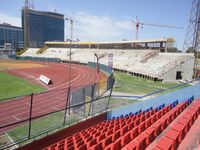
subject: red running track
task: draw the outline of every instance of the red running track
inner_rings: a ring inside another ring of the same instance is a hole
[[[68,90],[69,80],[69,65],[60,63],[43,63],[44,67],[40,68],[16,69],[8,70],[8,72],[20,77],[30,80],[35,83],[39,83],[46,87],[48,91],[33,96],[33,102],[32,117],[34,117],[56,111],[64,108],[65,107]],[[0,103],[0,126],[2,126],[13,123],[21,121],[29,118],[30,108],[30,96],[25,96],[23,97],[6,101]],[[74,90],[82,86],[97,82],[101,80],[106,78],[105,74],[101,72],[98,74],[95,69],[85,66],[78,65],[72,64],[71,67],[71,86]],[[41,74],[45,75],[51,79],[53,83],[52,85],[45,85],[40,81],[38,79]],[[4,133],[10,129],[11,129],[17,126],[15,125],[1,129],[0,130],[0,134]]]

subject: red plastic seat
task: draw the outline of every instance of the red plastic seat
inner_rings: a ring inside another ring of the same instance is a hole
[[[186,134],[185,131],[185,126],[183,124],[177,123],[171,128],[174,130],[178,131],[180,135],[179,136],[179,140],[178,138],[180,144],[181,140],[182,141]]]
[[[73,145],[71,147],[67,147],[67,150],[74,150],[75,149]]]
[[[156,113],[156,118],[157,120],[161,118],[162,116],[161,109],[160,111]]]
[[[156,121],[156,115],[155,114],[150,117],[151,119],[151,124],[155,123]]]
[[[84,145],[84,141],[80,141],[79,143],[74,144],[76,148],[80,147],[80,146]]]
[[[120,130],[121,134],[122,137],[125,133],[129,132],[128,131],[128,126],[125,126],[124,128]]]
[[[74,142],[73,141],[69,141],[71,142],[67,143],[67,147],[71,147],[74,146]]]
[[[91,147],[96,144],[97,144],[96,139],[93,139],[87,142],[87,148]]]
[[[134,128],[134,121],[132,121],[132,122],[128,124],[128,129],[130,130]]]
[[[90,150],[103,150],[102,145],[102,143],[101,142],[91,147]]]
[[[125,146],[124,150],[136,150],[138,145],[138,141],[134,140],[133,139],[130,143]]]
[[[121,150],[122,147],[121,142],[121,138],[120,138],[116,140],[113,145],[112,149],[115,150]]]
[[[191,107],[187,109],[187,113],[191,114],[193,118],[194,122],[197,118],[198,116],[198,109],[196,109]]]
[[[149,118],[151,114],[149,113],[151,112],[147,112],[145,115],[145,119]]]
[[[112,150],[113,144],[112,142],[111,144],[110,144],[103,149],[105,150]]]
[[[180,135],[178,131],[173,130],[170,130],[166,133],[165,137],[172,140],[173,142],[172,147],[175,149],[177,149],[179,144],[179,140],[178,139],[179,135]]]
[[[106,132],[106,137],[112,134],[113,134],[113,129],[111,129]]]
[[[145,122],[142,122],[139,126],[139,133],[143,132],[146,128],[145,126]]]
[[[179,123],[184,125],[185,127],[185,133],[187,133],[188,132],[190,128],[189,119],[187,119],[183,117],[179,119],[178,122]]]
[[[137,126],[133,128],[131,132],[131,139],[133,139],[138,136],[139,132],[138,130],[140,130],[138,128],[140,127]]]
[[[114,141],[118,139],[121,135],[120,136],[120,131],[115,132],[112,136],[112,141]]]
[[[57,147],[57,143],[52,145],[51,144],[50,149],[52,150],[56,148]]]
[[[135,119],[134,124],[134,126],[136,126],[140,124],[140,118],[136,118],[138,119]]]
[[[105,134],[104,134],[103,134],[98,137],[97,138],[97,142],[99,142],[107,137],[105,137]]]
[[[106,139],[102,141],[102,147],[103,149],[107,146],[113,142],[112,139],[112,135],[110,135],[110,136],[106,138]]]
[[[185,118],[189,120],[190,127],[191,127],[194,121],[193,116],[192,115],[188,113],[184,113],[183,118]]]
[[[161,126],[162,124],[159,122],[155,122],[152,126],[155,130],[155,136],[158,136],[161,132],[162,131]]]
[[[157,121],[160,122],[162,124],[161,128],[162,132],[168,125],[167,122],[167,118],[164,116]]]
[[[87,150],[87,148],[86,144],[85,144],[81,146],[77,148],[75,149],[77,150]]]
[[[127,132],[122,138],[121,142],[122,146],[124,146],[128,144],[131,140],[131,132]]]
[[[87,142],[93,139],[93,137],[91,136],[88,137],[83,140],[86,142]]]
[[[140,118],[140,122],[143,122],[145,119],[145,115],[142,115]]]
[[[173,121],[172,114],[171,113],[167,113],[166,115],[165,113],[165,116],[167,120],[167,125],[168,125]]]
[[[143,133],[137,136],[136,141],[138,141],[137,149],[140,150],[142,150],[146,148],[147,147],[146,140],[148,136],[148,134],[147,134],[143,132]]]
[[[152,141],[153,143],[153,141],[155,138],[155,128],[151,127],[149,127],[149,128],[145,130],[145,133],[149,135],[147,139],[146,140],[146,144],[149,145]]]
[[[147,128],[151,126],[152,125],[151,120],[149,117],[147,120],[146,118],[145,124],[145,128]]]
[[[98,133],[95,133],[93,137],[95,138],[101,135],[101,132],[96,132]]]
[[[161,150],[172,150],[173,141],[165,137],[164,137],[160,139],[159,140],[157,143],[156,147],[160,149]]]
[[[118,127],[117,125],[114,129],[114,132],[118,131],[120,128],[119,124]]]

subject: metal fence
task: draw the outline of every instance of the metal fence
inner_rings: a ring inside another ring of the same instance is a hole
[[[47,135],[57,129],[77,122],[88,117],[107,110],[112,90],[114,83],[114,79],[112,73],[107,79],[99,82],[79,87],[72,86],[68,88],[62,89],[57,89],[39,93],[32,94],[6,100],[0,102],[0,136],[10,136],[13,140],[12,142],[0,143],[0,149],[18,144],[23,144],[28,140],[40,138]],[[8,112],[3,111],[7,110]]]
[[[58,58],[44,57],[39,57],[25,56],[16,56],[16,58],[14,59],[19,60],[26,60],[37,61],[41,61],[54,62],[60,62],[62,61]]]

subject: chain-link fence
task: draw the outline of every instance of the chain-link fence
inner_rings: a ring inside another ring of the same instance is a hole
[[[1,137],[6,138],[6,136],[13,140],[13,141],[8,140],[0,144],[0,149],[9,146],[17,144],[15,143],[26,144],[24,142],[18,142],[37,138],[45,136],[55,129],[62,128],[67,125],[69,125],[93,115],[107,110],[109,102],[110,93],[114,83],[114,79],[109,76],[109,78],[96,83],[91,84],[79,87],[71,86],[70,88],[60,89],[56,89],[44,92],[29,95],[20,97],[10,100],[5,100],[0,102],[0,142],[2,141]]]

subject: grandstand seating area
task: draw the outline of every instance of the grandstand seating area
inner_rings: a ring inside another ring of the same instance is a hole
[[[99,150],[103,149],[110,150],[117,150],[121,149],[128,150],[139,150],[147,148],[164,130],[167,131],[158,141],[156,145],[153,149],[157,150],[168,149],[177,149],[179,145],[197,118],[200,113],[200,100],[195,100],[195,102],[191,99],[179,104],[178,101],[174,101],[172,104],[166,106],[163,104],[156,108],[151,107],[146,110],[133,113],[133,112],[124,116],[122,115],[116,118],[113,118],[109,120],[106,120],[83,130],[70,136],[47,147],[43,150],[62,150],[66,149],[71,150],[75,149],[80,150],[84,150],[88,149],[93,150]],[[171,122],[175,123],[172,127],[168,126],[173,123]]]
[[[124,71],[129,72],[137,76],[145,77],[146,78],[151,77],[153,78],[164,79],[163,75],[177,67],[183,66],[181,65],[188,61],[193,61],[194,57],[192,54],[174,53],[159,53],[158,51],[154,50],[137,50],[103,49],[85,49],[73,48],[71,51],[72,61],[82,63],[88,63],[88,61],[91,61],[96,62],[95,56],[94,55],[95,53],[99,54],[103,54],[106,56],[101,59],[100,58],[100,63],[108,65],[108,55],[109,53],[113,53],[113,68]],[[50,47],[40,54],[36,54],[37,51],[35,51],[31,48],[26,51],[22,56],[46,57],[51,58],[58,58],[65,61],[69,61],[69,48],[54,48]],[[194,64],[190,63],[188,63],[192,66],[187,67],[187,69],[192,68]],[[192,72],[192,70],[188,70],[185,72]],[[191,76],[192,78],[192,73]]]
[[[29,49],[25,51],[21,56],[32,56],[32,57],[37,55],[37,50],[38,52],[39,48],[27,48]]]

